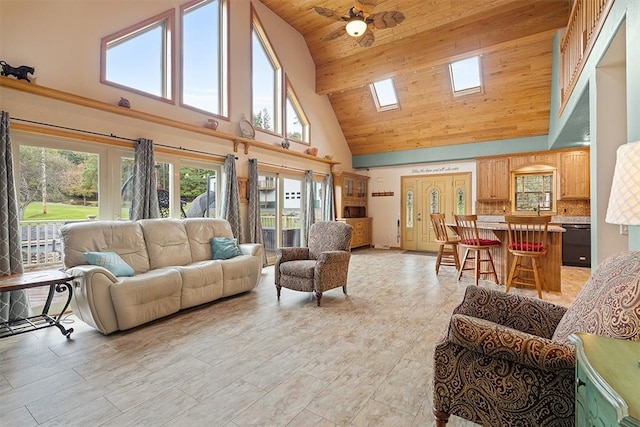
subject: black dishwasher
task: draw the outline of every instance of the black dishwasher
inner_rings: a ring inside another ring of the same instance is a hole
[[[562,235],[562,264],[570,266],[591,267],[591,237],[590,224],[562,224],[561,226],[566,230]]]

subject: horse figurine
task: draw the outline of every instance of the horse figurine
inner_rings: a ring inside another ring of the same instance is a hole
[[[25,80],[30,83],[31,83],[28,77],[28,73],[33,75],[35,71],[35,67],[25,66],[25,65],[17,67],[13,67],[8,64],[4,61],[0,61],[0,66],[2,67],[2,71],[0,71],[0,75],[7,76],[13,75],[19,80]]]

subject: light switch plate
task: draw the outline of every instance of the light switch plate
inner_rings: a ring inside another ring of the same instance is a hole
[[[622,224],[620,224],[620,234],[623,235],[628,235],[629,231],[628,225]]]

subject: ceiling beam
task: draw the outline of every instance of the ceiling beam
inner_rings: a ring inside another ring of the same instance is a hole
[[[520,7],[486,16],[481,19],[476,16],[422,32],[392,43],[364,50],[354,55],[318,65],[316,71],[316,93],[327,94],[357,88],[374,81],[400,74],[413,72],[430,68],[472,54],[479,54],[495,45],[535,34],[566,27],[569,3],[565,1],[545,1],[537,4],[525,3]]]

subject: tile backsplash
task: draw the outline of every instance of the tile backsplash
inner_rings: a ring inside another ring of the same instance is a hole
[[[590,216],[590,200],[557,200],[557,211],[556,215],[563,216]],[[502,201],[476,201],[476,215],[504,215],[505,213],[509,213],[510,207],[509,203]]]

